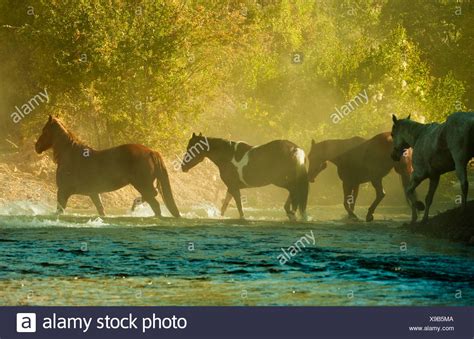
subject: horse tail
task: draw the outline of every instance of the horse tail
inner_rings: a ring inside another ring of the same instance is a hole
[[[394,162],[394,169],[400,176],[403,188],[406,201],[410,206],[410,201],[407,192],[407,188],[410,181],[410,176],[413,171],[412,162],[412,150],[408,150],[405,156],[402,156],[401,160],[397,162]],[[414,195],[416,202],[416,207],[419,211],[423,211],[425,208],[423,202],[419,201],[415,190]]]
[[[154,152],[151,154],[155,167],[155,175],[157,179],[157,188],[162,196],[165,204],[167,208],[174,217],[179,218],[180,214],[174,199],[167,170],[163,160],[159,153]]]
[[[306,214],[306,210],[308,197],[309,187],[309,183],[307,171],[305,166],[305,162],[306,158],[303,150],[297,147],[294,151],[294,156],[296,160],[297,164],[296,173],[296,192],[295,192],[297,204],[298,209],[301,215],[304,220],[307,218]]]

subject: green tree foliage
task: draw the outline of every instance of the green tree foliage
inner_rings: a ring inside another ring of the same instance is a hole
[[[473,6],[470,1],[346,0],[213,1],[95,0],[64,1],[52,0],[0,0],[0,110],[1,132],[13,139],[37,137],[46,114],[58,114],[86,140],[98,148],[126,142],[137,142],[161,149],[181,150],[189,133],[199,128],[205,133],[259,143],[274,138],[288,138],[307,147],[311,138],[319,139],[357,135],[370,136],[390,128],[390,114],[410,115],[425,121],[441,121],[451,112],[472,107]],[[51,101],[39,107],[17,125],[9,117],[16,105],[21,105],[46,87]],[[334,111],[365,90],[370,98],[335,125],[330,118]]]

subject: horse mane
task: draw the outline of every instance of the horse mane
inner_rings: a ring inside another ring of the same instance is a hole
[[[217,145],[214,146],[225,148],[228,148],[232,146],[232,141],[227,139],[214,137],[208,137],[206,138],[210,141],[208,142],[212,142]]]
[[[53,146],[53,154],[54,162],[57,163],[60,161],[63,155],[64,151],[75,151],[80,150],[81,155],[85,149],[93,149],[78,138],[74,133],[67,129],[63,123],[59,119],[55,118],[52,120],[53,124],[58,127],[53,131],[55,131],[56,141]]]
[[[416,139],[425,129],[434,128],[439,128],[444,129],[445,123],[443,123],[433,122],[424,124],[410,119],[401,119],[403,120],[399,120],[399,124],[403,125],[411,131],[412,137]]]
[[[211,141],[216,142],[219,144],[221,144],[225,143],[230,144],[231,142],[230,140],[222,138],[212,137],[206,137],[207,139]]]
[[[247,148],[252,148],[253,146],[243,141],[238,141],[230,140],[222,138],[211,137],[207,137],[207,138],[211,143],[211,141],[217,144],[217,146],[223,148],[221,149],[229,148],[233,150],[234,150],[234,146],[237,144],[246,146],[244,147]]]

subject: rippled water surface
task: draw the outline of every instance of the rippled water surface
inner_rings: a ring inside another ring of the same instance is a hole
[[[291,224],[284,221],[197,219],[164,219],[129,217],[106,218],[102,221],[86,217],[66,216],[59,219],[43,216],[0,216],[0,304],[5,305],[33,304],[38,305],[474,305],[474,248],[463,245],[414,234],[404,229],[398,219],[375,222],[371,224],[318,221]],[[284,265],[279,264],[278,256],[306,234],[315,235],[315,244],[308,244]]]

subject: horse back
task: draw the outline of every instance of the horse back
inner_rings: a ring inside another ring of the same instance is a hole
[[[248,151],[250,160],[251,159],[254,164],[275,164],[279,163],[282,157],[285,158],[294,151],[298,149],[302,149],[292,142],[287,140],[274,140],[264,144],[254,147]]]
[[[446,144],[452,154],[462,153],[463,157],[467,157],[469,158],[474,157],[474,112],[457,112],[450,115],[446,121],[443,136]]]
[[[280,185],[288,180],[289,176],[295,175],[300,171],[306,171],[304,166],[305,162],[305,155],[303,150],[291,141],[285,140],[275,140],[265,144],[253,147],[247,152],[248,162],[243,171],[245,178],[249,185],[254,187],[263,186],[270,184]]]
[[[126,144],[111,148],[100,150],[91,150],[90,153],[79,154],[75,156],[69,161],[62,164],[58,163],[57,181],[58,187],[62,187],[72,192],[81,194],[98,192],[97,193],[112,191],[120,188],[132,182],[139,182],[140,178],[152,180],[154,177],[155,166],[153,158],[154,151],[142,145],[136,144]]]
[[[119,146],[97,151],[94,155],[97,161],[101,162],[101,166],[118,166],[121,168],[127,168],[131,165],[140,163],[144,161],[148,162],[151,158],[151,155],[155,152],[147,147],[143,145],[137,144],[125,144]]]
[[[339,176],[344,180],[348,180],[357,183],[366,182],[378,177],[382,177],[386,175],[393,166],[393,162],[390,157],[390,154],[393,143],[389,132],[385,132],[379,134],[355,147],[351,149],[339,156],[335,163],[337,165]]]

